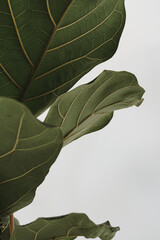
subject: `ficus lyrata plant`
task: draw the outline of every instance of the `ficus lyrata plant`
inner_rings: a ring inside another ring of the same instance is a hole
[[[62,147],[84,135],[100,129],[107,125],[113,117],[113,111],[135,105],[139,106],[143,101],[142,97],[144,90],[138,84],[135,76],[127,72],[104,71],[91,82],[80,86],[69,91],[75,83],[95,66],[111,58],[116,51],[125,22],[125,13],[124,0],[0,0],[0,240],[29,240],[74,239],[79,236],[90,238],[98,237],[103,240],[111,240],[119,229],[112,227],[108,221],[102,224],[96,225],[85,214],[73,213],[64,216],[49,218],[40,218],[33,222],[22,226],[14,218],[13,213],[31,203],[34,198],[36,189],[44,180],[51,166],[55,161]],[[44,122],[40,122],[37,117],[50,107],[49,112]]]

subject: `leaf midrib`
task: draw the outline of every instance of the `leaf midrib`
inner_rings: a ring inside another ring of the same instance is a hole
[[[56,33],[59,26],[66,14],[68,10],[72,5],[74,1],[74,0],[71,1],[71,2],[66,9],[62,15],[58,23],[54,29],[53,30],[53,31],[43,52],[41,55],[37,64],[33,69],[25,88],[24,87],[24,91],[23,91],[21,96],[20,97],[19,101],[22,102],[23,102],[25,95],[29,89],[31,84],[38,69],[48,49],[50,43]]]
[[[78,124],[68,133],[67,134],[64,139],[65,142],[68,138],[69,138],[77,134],[82,131],[84,131],[84,129],[79,131],[73,134],[70,133],[72,133],[77,129],[86,121],[91,118],[92,118],[93,115],[99,114],[98,112],[100,112],[102,110],[117,104],[122,103],[127,105],[129,104],[124,101],[119,101],[104,107],[100,109],[96,112],[97,111],[95,111],[98,105],[100,104],[109,97],[113,94],[118,93],[116,92],[121,91],[127,88],[139,88],[136,86],[129,85],[131,86],[127,86],[117,90],[111,94],[109,95],[101,101],[102,102],[98,104],[90,115],[86,118],[79,124]],[[106,112],[104,113],[100,113],[103,114],[108,114],[108,115],[115,111],[116,110],[112,111],[111,111],[107,113]],[[88,128],[88,127],[90,124],[89,123],[85,129]],[[82,113],[81,111],[80,115]]]

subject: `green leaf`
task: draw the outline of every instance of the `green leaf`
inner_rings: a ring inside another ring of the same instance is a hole
[[[98,237],[103,240],[111,240],[119,229],[118,227],[115,228],[111,227],[110,223],[108,221],[102,224],[98,225],[94,224],[85,214],[75,213],[73,213],[68,215],[60,217],[50,218],[40,218],[33,222],[27,225],[21,226],[17,226],[15,230],[11,239],[12,240],[47,240],[59,240],[57,239],[66,240],[72,240],[79,236],[83,236],[87,238],[94,238]]]
[[[133,105],[140,105],[142,101],[141,98],[145,90],[139,86],[137,82],[136,77],[132,74],[127,72],[123,72],[103,71],[95,80],[88,84],[82,85],[76,88],[71,91],[64,94],[59,97],[52,106],[44,122],[50,125],[58,126],[62,129],[64,137],[64,145],[65,145],[80,137],[84,135],[100,129],[107,125],[113,117],[113,111],[120,109],[129,107]]]
[[[28,109],[22,104],[12,99],[1,97],[0,100],[0,135],[4,137],[0,137],[0,217],[6,216],[28,205],[34,198],[36,188],[41,184],[48,172],[50,167],[56,159],[62,146],[62,133],[60,128],[49,128],[44,126],[41,122],[37,121]]]
[[[1,0],[0,9],[0,95],[14,98],[25,103],[31,110],[36,115],[40,113],[54,102],[57,96],[67,91],[85,74],[98,64],[109,59],[115,53],[125,22],[125,15],[124,0],[96,0],[92,1],[82,0],[26,0]]]
[[[9,217],[4,217],[6,218],[2,218],[0,221],[0,239],[3,240],[9,240],[10,238],[10,224]],[[15,218],[14,219],[14,226],[18,226],[19,225],[19,221]]]

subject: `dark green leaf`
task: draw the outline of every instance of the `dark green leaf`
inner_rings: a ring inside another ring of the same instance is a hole
[[[135,76],[130,73],[126,72],[121,72],[105,71],[97,77],[97,79],[89,84],[79,86],[71,91],[64,94],[59,97],[52,106],[45,120],[46,123],[52,125],[61,127],[64,137],[64,145],[65,145],[82,136],[88,133],[99,130],[108,124],[112,118],[114,109],[116,110],[129,107],[133,105],[140,105],[144,91],[138,84]]]
[[[85,214],[75,213],[73,213],[68,215],[60,217],[52,218],[41,218],[27,225],[21,226],[17,226],[14,233],[11,239],[12,240],[59,240],[57,239],[66,240],[72,240],[79,236],[83,236],[87,238],[94,238],[98,237],[103,240],[111,240],[119,229],[118,227],[115,228],[111,227],[110,223],[109,222],[105,222],[104,224],[97,225],[92,222]]]
[[[124,0],[60,0],[5,0],[1,0],[0,7],[0,83],[0,95],[14,98],[25,103],[35,115],[41,112],[47,107],[60,95],[69,89],[86,73],[98,64],[110,58],[115,53],[125,22],[125,17]]]
[[[0,100],[0,140],[0,217],[6,216],[27,205],[33,200],[36,188],[41,184],[49,170],[50,167],[55,160],[62,146],[62,133],[60,128],[49,128],[44,126],[41,122],[37,121],[28,109],[20,103],[12,99],[1,97]]]
[[[0,231],[1,229],[0,238],[2,240],[9,240],[10,238],[10,224],[9,217],[4,217],[6,218],[2,218],[0,221]],[[19,221],[15,218],[14,219],[14,226],[18,226],[19,225]]]

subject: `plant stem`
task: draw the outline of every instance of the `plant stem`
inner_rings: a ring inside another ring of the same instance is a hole
[[[12,214],[10,214],[10,238],[12,236],[14,229],[14,215]]]

